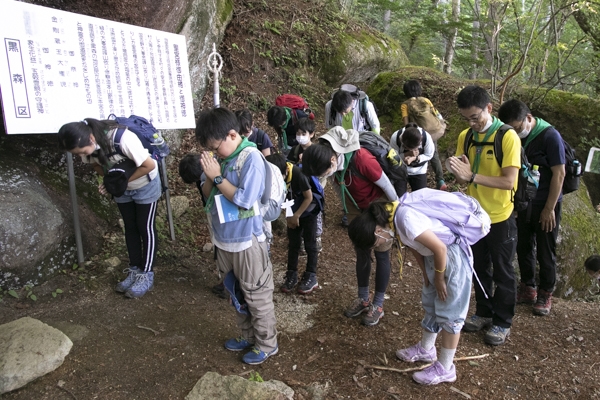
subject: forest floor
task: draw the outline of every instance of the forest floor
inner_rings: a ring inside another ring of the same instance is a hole
[[[456,362],[458,381],[426,388],[413,382],[410,374],[369,368],[377,365],[404,370],[415,366],[396,360],[395,350],[412,345],[420,339],[422,311],[420,303],[421,275],[413,258],[406,253],[402,277],[397,261],[393,265],[384,318],[374,327],[361,326],[359,319],[348,319],[341,313],[356,296],[355,255],[345,228],[340,227],[341,207],[330,186],[326,188],[327,206],[322,252],[319,257],[319,289],[310,295],[284,295],[277,291],[285,271],[287,240],[283,224],[276,225],[272,256],[276,290],[274,297],[278,326],[279,354],[258,366],[243,365],[240,354],[223,349],[224,340],[238,335],[232,305],[211,293],[211,287],[218,282],[211,253],[202,249],[210,241],[196,187],[185,186],[177,176],[176,165],[184,153],[200,150],[190,131],[182,148],[172,156],[170,175],[172,194],[188,196],[192,207],[176,222],[176,242],[168,240],[163,216],[157,219],[161,235],[154,290],[138,300],[127,299],[113,290],[127,261],[123,237],[115,222],[102,251],[83,267],[67,271],[33,290],[39,300],[31,301],[23,289],[18,300],[6,295],[0,305],[0,324],[26,316],[36,318],[66,332],[75,344],[61,367],[20,389],[2,396],[5,400],[44,399],[182,399],[207,371],[248,376],[251,370],[257,371],[264,380],[279,379],[297,391],[296,399],[308,399],[307,386],[316,384],[327,389],[327,399],[429,399],[433,398],[526,399],[587,399],[600,397],[600,332],[598,314],[597,293],[579,301],[555,300],[550,316],[532,316],[531,307],[518,305],[510,338],[498,348],[484,344],[482,332],[463,334],[456,357],[487,355],[480,359]],[[290,90],[283,80],[294,76],[253,50],[264,15],[287,22],[303,20],[302,8],[284,2],[261,8],[258,1],[235,2],[235,15],[220,49],[226,62],[222,92],[224,105],[233,109],[252,107],[258,127],[267,128],[263,110],[254,107]],[[288,45],[286,37],[258,35],[263,42],[270,39],[274,51]],[[103,260],[117,255],[121,260],[121,267],[108,269]],[[207,95],[203,105],[211,106]],[[301,272],[306,258],[300,258]],[[59,287],[63,293],[51,296]]]

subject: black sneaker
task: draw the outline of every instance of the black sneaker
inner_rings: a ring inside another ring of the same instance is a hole
[[[290,293],[296,285],[298,281],[297,271],[293,270],[289,270],[286,272],[286,276],[285,281],[281,287],[280,290],[285,293]]]
[[[318,286],[317,277],[315,273],[305,272],[297,290],[299,294],[308,294],[310,293]]]

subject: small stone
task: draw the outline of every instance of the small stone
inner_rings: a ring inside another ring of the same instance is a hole
[[[209,243],[204,244],[203,249],[202,247],[203,252],[211,252],[213,249],[213,244],[209,242]]]
[[[399,313],[396,311],[392,311],[392,314],[396,316],[399,316]]]
[[[292,370],[295,371],[296,371],[297,367],[297,365],[293,365]]]
[[[121,260],[117,257],[112,257],[104,261],[108,268],[113,269],[118,268],[121,264]]]

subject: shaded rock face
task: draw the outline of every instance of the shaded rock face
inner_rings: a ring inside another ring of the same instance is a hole
[[[0,394],[14,390],[24,386],[28,383],[56,369],[61,366],[65,358],[69,353],[73,343],[67,336],[60,331],[33,318],[25,317],[0,326]]]
[[[338,86],[343,83],[368,81],[382,71],[394,70],[408,64],[408,60],[400,45],[397,41],[374,32],[361,31],[357,33],[338,35],[339,46],[335,48],[332,55],[325,56],[321,63],[321,76],[329,85]]]
[[[566,298],[574,298],[584,296],[592,285],[592,281],[584,268],[584,262],[591,254],[600,254],[600,236],[597,231],[600,224],[600,214],[593,209],[586,185],[582,182],[578,191],[568,194],[563,197],[561,226],[559,232],[557,250],[557,282],[555,295]]]
[[[66,174],[66,165],[65,156],[57,152],[55,145],[50,136],[38,137],[11,137],[0,139],[0,288],[8,289],[41,283],[56,272],[69,266],[76,262],[76,250],[72,218],[72,208],[66,184],[60,174]],[[111,204],[102,202],[96,192],[95,182],[87,183],[79,181],[80,216],[84,249],[86,255],[96,252],[102,243],[102,236],[106,228],[106,223],[96,214],[110,214]],[[87,198],[94,201],[90,204],[86,203]]]

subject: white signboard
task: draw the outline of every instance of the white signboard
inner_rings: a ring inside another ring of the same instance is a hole
[[[100,19],[9,0],[0,0],[0,84],[6,132],[10,134],[43,133],[55,133],[65,123],[88,117],[105,120],[111,113],[119,116],[140,115],[150,120],[159,129],[193,128],[195,125],[185,36]]]

